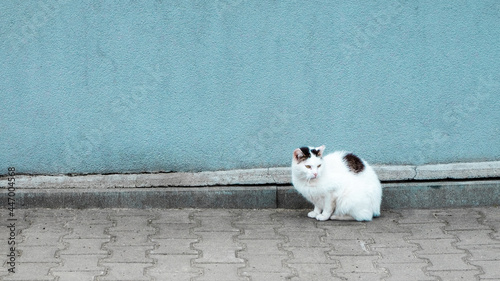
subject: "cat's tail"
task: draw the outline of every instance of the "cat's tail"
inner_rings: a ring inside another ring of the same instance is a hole
[[[368,209],[359,209],[361,210],[357,210],[351,211],[345,214],[340,214],[336,212],[330,217],[330,219],[335,220],[347,220],[366,221],[370,221],[374,218],[372,217],[377,217],[380,215],[380,211],[377,216],[373,211],[372,211]]]
[[[357,210],[350,215],[356,220],[359,221],[371,221],[375,215],[373,211],[368,209],[360,209],[362,210]]]

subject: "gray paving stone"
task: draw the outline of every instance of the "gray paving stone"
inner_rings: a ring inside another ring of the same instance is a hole
[[[157,224],[155,223],[151,225],[156,228],[157,232],[150,237],[154,237],[156,239],[196,239],[198,236],[195,234],[191,233],[191,229],[196,226],[193,224]]]
[[[471,263],[475,264],[474,261],[478,261],[485,260],[485,261],[492,260],[497,260],[500,264],[500,244],[485,244],[481,245],[468,245],[464,248],[469,252],[471,256],[467,258]]]
[[[415,245],[413,247],[409,247],[387,248],[376,248],[376,251],[382,256],[381,260],[385,263],[390,264],[394,264],[405,263],[403,264],[412,263],[423,263],[424,261],[416,256],[415,253],[420,248]]]
[[[191,245],[200,241],[193,239],[161,239],[153,238],[152,242],[157,244],[157,247],[149,252],[150,255],[198,255],[198,250],[191,249]]]
[[[227,217],[223,216],[219,217],[213,216],[202,217],[204,218],[201,221],[201,225],[194,228],[193,227],[193,231],[197,233],[200,232],[237,232],[241,231],[237,228],[233,226],[233,220]],[[195,219],[199,216],[195,215]],[[234,216],[229,216],[232,217]]]
[[[447,231],[454,230],[476,230],[483,229],[488,230],[492,228],[479,222],[482,216],[477,210],[473,209],[448,209],[435,213],[436,217],[446,222],[447,224],[443,229]]]
[[[106,246],[107,249],[110,250],[112,255],[102,259],[101,262],[104,263],[153,263],[153,260],[147,256],[147,252],[153,250],[154,248],[153,246],[147,247],[149,246],[137,246],[129,245],[125,247],[114,247]]]
[[[324,240],[328,242],[329,241],[348,239],[366,239],[372,236],[367,234],[362,231],[367,227],[363,224],[359,225],[358,224],[354,225],[335,225],[321,224],[317,227],[325,230]]]
[[[60,262],[59,258],[55,257],[57,251],[61,250],[59,248],[44,246],[46,245],[40,246],[28,246],[24,245],[19,248],[21,252],[19,256],[20,260],[24,262],[29,263],[33,262],[33,263],[42,261],[48,263],[56,263]]]
[[[244,240],[253,239],[270,239],[279,240],[283,239],[282,235],[279,235],[276,231],[276,227],[273,225],[268,224],[262,225],[254,225],[236,224],[243,229],[244,229],[244,233],[238,236],[238,239]]]
[[[93,221],[86,222],[80,221],[77,222],[71,222],[66,225],[70,230],[72,232],[64,236],[64,239],[86,239],[101,238],[110,239],[110,234],[105,234],[105,230],[112,226],[112,221],[101,222],[97,224]]]
[[[274,221],[276,221],[273,217],[276,215],[278,210],[274,209],[259,209],[257,210],[248,210],[242,211],[239,215],[239,219],[236,223],[241,223],[247,225],[255,224],[259,225],[266,224],[273,224],[277,223]]]
[[[152,217],[148,216],[111,216],[111,220],[115,222],[115,225],[109,229],[109,231],[117,232],[142,231],[140,232],[146,231],[149,233],[154,233],[155,229],[149,225]]]
[[[171,272],[165,273],[159,272],[161,273],[155,274],[150,275],[156,279],[153,280],[158,281],[163,281],[182,280],[195,280],[196,277],[197,279],[198,274],[179,272]]]
[[[201,251],[202,253],[201,257],[193,261],[198,264],[199,263],[244,263],[244,259],[237,258],[236,252],[243,250],[243,247],[234,241],[233,237],[235,233],[229,232],[207,232],[202,234],[201,239],[199,242],[193,244],[194,249]]]
[[[288,280],[293,276],[289,274],[291,273],[283,272],[250,272],[242,271],[241,275],[248,277],[250,277],[252,281],[262,281],[281,280]]]
[[[405,224],[404,227],[409,233],[407,237],[404,238],[409,241],[413,240],[430,239],[452,239],[456,238],[453,235],[445,233],[443,229],[445,225],[444,223],[428,223],[424,224]]]
[[[345,272],[335,273],[335,277],[339,277],[343,280],[381,280],[387,276],[387,273],[383,272],[377,273],[371,273],[359,272],[361,273],[355,272],[349,273]]]
[[[106,272],[102,271],[73,271],[71,272],[55,272],[52,274],[60,279],[57,280],[63,281],[67,280],[76,281],[92,281],[96,280],[93,278],[100,276],[101,276]]]
[[[349,256],[365,256],[367,255],[372,256],[377,254],[369,249],[368,245],[374,243],[374,241],[370,239],[371,240],[362,240],[354,239],[356,240],[350,239],[352,240],[342,240],[332,241],[328,244],[334,249],[327,253],[331,256],[340,256],[344,255]]]
[[[380,258],[377,256],[342,256],[340,257],[332,257],[338,262],[338,266],[335,271],[337,274],[342,273],[381,273],[385,270],[376,267],[376,263]]]
[[[240,210],[228,209],[224,209],[222,208],[220,209],[200,209],[196,210],[193,214],[194,217],[236,217],[241,213],[245,211]]]
[[[421,249],[420,249],[415,252],[419,255],[423,255],[430,254],[430,255],[439,253],[440,254],[464,254],[466,251],[459,249],[454,245],[457,241],[456,239],[437,239],[433,240],[427,239],[413,239],[412,242],[419,245]]]
[[[240,256],[242,255],[244,256],[248,254],[253,255],[272,255],[285,256],[288,254],[284,251],[280,251],[280,248],[282,241],[276,240],[242,240],[246,246],[244,250],[238,252]]]
[[[153,220],[154,224],[191,224],[195,222],[189,217],[196,211],[193,209],[174,209],[160,210],[156,209],[152,213],[156,216]]]
[[[462,247],[466,245],[496,244],[500,244],[500,241],[492,238],[493,231],[491,230],[475,229],[477,230],[467,230],[459,231],[461,230],[447,231],[448,235],[449,234],[455,235],[458,239],[457,246]]]
[[[330,248],[323,248],[313,247],[309,248],[305,247],[289,247],[283,246],[284,249],[291,252],[294,257],[287,260],[287,264],[335,264],[336,262],[328,256],[328,251],[330,251]]]
[[[96,280],[117,281],[149,281],[150,277],[144,275],[146,268],[154,266],[152,263],[102,263],[103,266],[107,267],[106,275],[97,277]]]
[[[430,273],[434,276],[437,276],[441,278],[441,280],[460,281],[477,280],[477,275],[478,277],[479,272],[474,270],[457,270],[455,271],[433,271]]]
[[[424,272],[424,268],[429,264],[423,263],[397,263],[393,264],[389,263],[385,263],[385,258],[383,263],[378,263],[378,266],[385,269],[389,275],[384,278],[384,280],[391,281],[411,280],[420,281],[436,281],[437,277],[432,276],[428,275]]]
[[[90,209],[86,210],[50,210],[27,209],[16,233],[16,250],[21,252],[16,261],[16,274],[7,275],[8,266],[4,263],[0,270],[0,280],[93,280],[211,280],[346,280],[438,280],[498,280],[500,267],[498,231],[496,227],[500,220],[499,208],[477,208],[462,209],[404,210],[384,212],[382,217],[371,222],[334,221],[318,222],[307,217],[308,210],[229,210],[207,209],[169,210]],[[8,250],[0,245],[0,255],[6,256]],[[5,226],[0,228],[0,235],[9,234]],[[7,240],[0,236],[0,244],[7,246]],[[0,220],[5,217],[0,209]]]
[[[248,266],[243,269],[243,271],[248,272],[281,272],[285,271],[283,267],[284,261],[287,257],[286,255],[282,255],[278,254],[274,255],[255,254],[241,253],[238,257],[243,258],[247,261]]]
[[[411,234],[407,232],[403,232],[401,233],[394,233],[376,234],[378,235],[372,234],[371,236],[374,242],[373,244],[370,244],[370,247],[379,251],[378,247],[379,248],[396,248],[403,247],[401,248],[409,247],[413,247],[416,245],[413,243],[409,243],[405,238]]]
[[[291,278],[291,280],[301,280],[305,281],[306,280],[316,281],[329,280],[342,280],[339,278],[334,278],[334,270],[339,266],[335,263],[331,264],[312,264],[295,264],[291,265],[295,271],[297,276]]]
[[[81,210],[74,210],[74,221],[70,222],[74,225],[82,224],[83,225],[95,225],[112,223],[109,219],[109,215],[116,212],[112,209],[87,209]]]
[[[102,245],[109,242],[109,239],[95,238],[94,239],[88,238],[83,239],[65,239],[63,240],[67,247],[59,252],[60,255],[106,255],[108,251],[102,249]]]
[[[415,224],[434,223],[441,222],[441,220],[436,217],[433,210],[425,209],[403,209],[405,210],[400,210],[396,211],[402,216],[399,218],[394,219],[400,224]]]
[[[284,246],[289,247],[328,247],[328,243],[323,242],[322,239],[326,234],[324,230],[318,229],[312,230],[312,229],[306,232],[290,231],[286,232],[287,241],[284,244]]]
[[[483,280],[491,279],[498,280],[500,279],[500,270],[499,266],[500,262],[500,258],[495,260],[487,261],[474,261],[474,265],[479,265],[484,272],[484,273],[480,275],[480,279]]]
[[[477,270],[477,268],[473,266],[468,264],[465,262],[466,254],[417,254],[418,257],[427,259],[432,263],[427,269],[429,272],[434,271],[464,271]]]
[[[209,264],[202,264],[196,265],[203,269],[204,274],[193,279],[195,280],[204,281],[237,281],[241,280],[248,281],[248,277],[240,276],[238,273],[239,269],[245,265],[243,264],[234,264],[214,263]]]
[[[108,232],[112,237],[109,243],[106,244],[107,247],[113,247],[136,246],[149,246],[155,244],[148,238],[156,232],[153,228],[147,229],[143,229],[139,228],[139,229],[127,231],[115,231],[114,229],[110,229]]]
[[[104,267],[98,265],[100,260],[107,255],[61,255],[61,262],[62,264],[58,267],[53,269],[52,272],[83,272],[87,271],[94,272],[100,272],[104,273],[105,269]],[[102,275],[101,273],[97,275]]]
[[[300,218],[296,218],[289,221],[285,218],[282,220],[283,222],[282,226],[279,228],[278,233],[283,234],[285,234],[289,232],[315,232],[317,231],[316,220],[307,217],[304,217]]]
[[[198,256],[188,255],[152,255],[156,262],[155,266],[147,269],[146,271],[149,276],[153,277],[157,280],[189,280],[193,277],[201,276],[204,271],[200,268],[191,266],[191,261]]]
[[[365,223],[366,228],[362,230],[363,235],[364,234],[373,233],[398,233],[411,232],[405,227],[401,227],[401,225],[397,224],[395,220],[396,219],[390,219],[388,220],[380,218],[378,218],[373,220],[373,221],[369,223]]]

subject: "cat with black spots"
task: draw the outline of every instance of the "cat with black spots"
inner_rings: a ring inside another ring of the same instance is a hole
[[[294,150],[292,164],[292,183],[298,192],[314,205],[314,210],[308,213],[308,217],[323,221],[330,219],[335,220],[347,220],[370,221],[375,217],[379,217],[382,198],[382,186],[373,168],[365,161],[352,153],[337,151],[324,156],[325,145],[318,147],[302,147]]]

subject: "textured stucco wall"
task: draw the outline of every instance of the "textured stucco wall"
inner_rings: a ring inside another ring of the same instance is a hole
[[[288,165],[294,148],[304,145],[326,145],[328,150],[341,149],[354,151],[373,163],[396,164],[413,164],[500,160],[500,1],[482,1],[264,1],[242,0],[196,1],[84,1],[56,0],[22,1],[0,1],[0,85],[2,105],[0,109],[0,174],[5,174],[8,166],[15,166],[18,172],[44,174],[214,170]]]

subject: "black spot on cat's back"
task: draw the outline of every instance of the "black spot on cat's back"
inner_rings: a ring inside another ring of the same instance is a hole
[[[347,153],[343,158],[346,164],[350,171],[357,174],[363,171],[365,167],[361,159],[355,155],[351,153]]]

